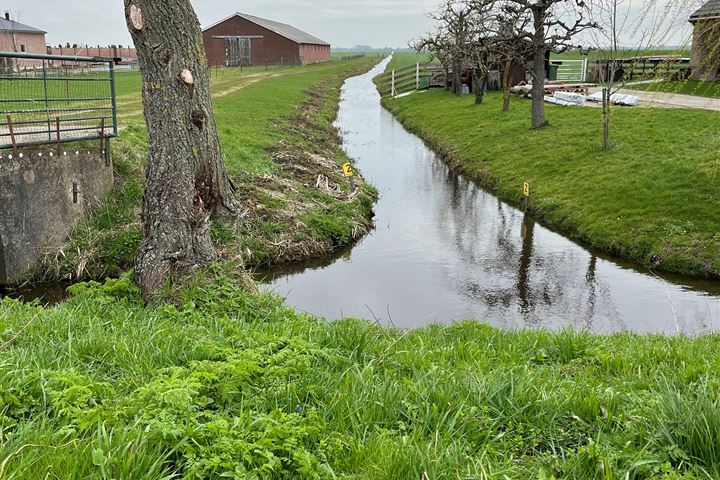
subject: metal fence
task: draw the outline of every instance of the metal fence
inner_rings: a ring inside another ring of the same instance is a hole
[[[114,60],[109,58],[56,56],[0,52],[0,149],[12,149],[16,151],[19,147],[58,144],[64,143],[98,139],[102,140],[117,136],[118,131],[115,92]]]

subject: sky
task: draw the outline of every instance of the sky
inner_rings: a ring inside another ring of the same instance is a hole
[[[192,0],[203,28],[229,16],[237,11],[291,24],[338,47],[351,47],[357,45],[368,45],[374,47],[407,47],[408,40],[420,36],[431,29],[433,22],[424,15],[436,7],[438,0],[266,0],[259,2],[220,0]],[[115,44],[128,45],[131,41],[125,25],[122,0],[93,0],[71,1],[47,0],[0,0],[0,12],[10,11],[13,17],[21,22],[47,31],[47,42],[52,45],[71,43],[94,45],[101,44]]]

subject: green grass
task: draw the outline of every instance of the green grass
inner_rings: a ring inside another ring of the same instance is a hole
[[[549,127],[536,130],[530,130],[530,101],[514,99],[510,114],[501,113],[501,95],[490,92],[482,106],[474,106],[472,98],[457,98],[443,90],[399,99],[384,99],[385,104],[404,124],[417,133],[463,172],[497,192],[500,197],[511,202],[519,202],[524,181],[529,181],[532,189],[531,209],[539,219],[570,236],[607,251],[636,260],[650,267],[691,275],[716,278],[720,276],[720,211],[715,207],[720,201],[718,147],[720,143],[717,127],[719,114],[715,112],[674,109],[612,109],[611,152],[601,150],[601,109],[546,106]]]
[[[647,84],[642,84],[628,85],[628,89],[658,92],[662,92],[707,97],[716,98],[720,98],[720,82],[714,82],[689,80],[683,81],[664,81]]]
[[[6,299],[0,302],[0,477],[7,479],[247,479],[559,479],[711,479],[720,476],[720,363],[718,335],[694,339],[618,335],[607,337],[571,332],[502,332],[475,322],[408,332],[394,331],[358,319],[331,323],[289,310],[273,295],[250,293],[218,270],[202,273],[187,288],[170,293],[175,305],[143,307],[136,287],[125,277],[105,283],[74,286],[72,300],[50,309]]]
[[[241,207],[237,221],[223,223],[215,228],[217,244],[223,258],[241,259],[250,266],[300,260],[325,254],[360,237],[371,228],[373,189],[358,178],[359,195],[351,197],[347,180],[342,177],[341,165],[347,161],[332,123],[339,100],[340,87],[346,77],[367,71],[376,59],[361,58],[350,61],[336,61],[302,67],[264,68],[212,70],[212,88],[217,125],[227,168],[236,186]],[[44,280],[101,278],[116,276],[132,267],[140,238],[139,220],[148,140],[144,123],[138,74],[128,73],[124,78],[123,94],[118,97],[119,114],[123,132],[113,143],[117,187],[100,206],[97,213],[73,232],[68,244],[47,253],[33,277]],[[330,212],[344,232],[351,231],[351,235],[338,235],[338,229],[322,229],[298,220],[307,213],[319,209]],[[281,234],[265,228],[270,222],[284,226]],[[329,191],[317,183],[319,176],[328,179]]]
[[[642,50],[638,51],[637,49],[620,50],[615,54],[616,58],[632,58],[646,56],[669,56],[690,57],[690,50],[684,47],[679,48],[655,49]],[[569,60],[588,59],[592,61],[606,58],[609,53],[592,50],[586,53],[582,53],[576,49],[559,54],[552,54],[551,58],[559,60]]]

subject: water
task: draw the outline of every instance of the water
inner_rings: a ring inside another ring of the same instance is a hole
[[[379,189],[381,197],[376,207],[376,230],[353,248],[332,259],[267,273],[266,287],[285,297],[297,309],[332,319],[362,317],[403,328],[419,327],[433,323],[446,324],[465,319],[477,319],[504,329],[533,328],[559,329],[565,327],[604,333],[620,331],[701,334],[720,329],[720,282],[705,282],[672,277],[660,278],[649,272],[590,251],[536,223],[533,219],[450,171],[419,139],[405,130],[382,106],[371,79],[384,70],[387,60],[369,73],[346,81],[337,124],[343,134],[344,148],[368,181]]]

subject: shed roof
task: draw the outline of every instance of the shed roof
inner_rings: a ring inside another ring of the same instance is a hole
[[[322,40],[296,28],[290,25],[238,12],[227,18],[208,27],[204,30],[207,30],[225,22],[237,16],[249,21],[280,35],[296,43],[300,44],[323,45],[330,46],[330,44]]]
[[[44,34],[48,32],[14,21],[5,19],[6,18],[0,18],[0,31],[9,31],[21,33]]]
[[[690,22],[695,22],[701,20],[713,19],[720,18],[720,0],[710,0],[690,16]]]

